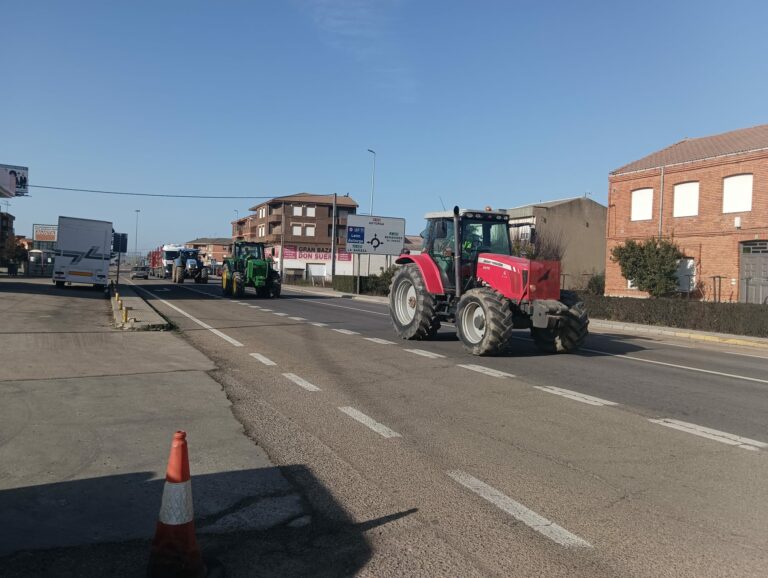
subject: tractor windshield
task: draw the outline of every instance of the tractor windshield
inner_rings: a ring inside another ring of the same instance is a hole
[[[462,250],[468,252],[483,252],[507,255],[511,254],[510,240],[507,222],[495,221],[480,221],[462,220]]]
[[[263,246],[258,244],[252,245],[238,245],[238,257],[244,258],[251,257],[257,259],[263,259]]]

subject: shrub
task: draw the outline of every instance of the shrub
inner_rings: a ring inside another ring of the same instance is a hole
[[[677,273],[678,261],[683,256],[676,244],[666,239],[651,238],[640,242],[629,240],[625,244],[614,247],[611,253],[612,260],[618,263],[625,279],[631,280],[638,289],[646,291],[653,297],[659,297],[669,295],[676,292],[678,285]]]
[[[605,273],[600,273],[598,274],[594,274],[588,279],[586,290],[588,294],[595,295],[603,295],[605,287]]]

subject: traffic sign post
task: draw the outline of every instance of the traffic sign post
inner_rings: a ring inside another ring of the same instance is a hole
[[[403,249],[405,238],[405,219],[364,215],[348,215],[347,220],[347,238],[346,249],[348,253],[391,255],[400,255]]]

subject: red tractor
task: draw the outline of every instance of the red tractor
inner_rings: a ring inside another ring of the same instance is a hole
[[[560,290],[560,263],[555,261],[538,261],[512,256],[509,231],[509,216],[502,212],[455,209],[451,212],[428,213],[423,252],[419,255],[403,254],[395,261],[402,266],[393,278],[389,296],[390,314],[398,335],[403,339],[424,340],[434,337],[443,321],[455,322],[459,338],[470,352],[476,355],[497,355],[510,350],[513,329],[530,328],[536,347],[545,352],[568,352],[578,349],[585,341],[588,331],[587,312],[574,293]]]

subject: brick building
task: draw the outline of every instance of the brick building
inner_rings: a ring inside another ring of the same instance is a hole
[[[617,296],[646,296],[621,275],[619,265],[610,259],[612,248],[627,241],[659,236],[671,239],[678,244],[685,256],[678,269],[679,291],[709,300],[763,302],[768,298],[768,124],[707,137],[687,139],[617,169],[609,174],[609,202],[606,232],[606,294]]]
[[[251,214],[232,222],[232,239],[262,242],[275,249],[275,260],[283,266],[286,277],[327,277],[331,274],[332,218],[333,196],[303,193],[274,198],[250,208]],[[356,213],[358,205],[350,196],[337,196],[337,254],[336,271],[340,274],[352,274],[352,256],[345,252],[347,216]]]
[[[199,238],[185,243],[185,247],[199,250],[200,258],[205,266],[212,267],[223,262],[225,256],[230,254],[232,245],[232,238]]]

